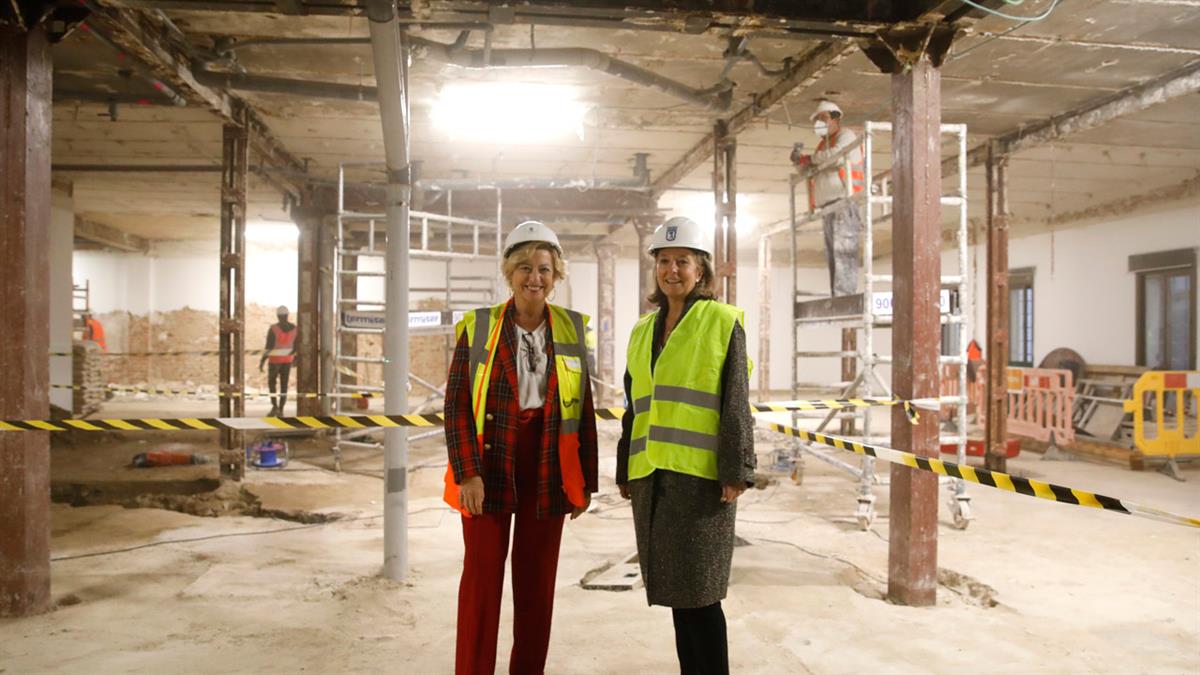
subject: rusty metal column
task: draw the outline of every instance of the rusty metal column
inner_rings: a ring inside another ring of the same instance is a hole
[[[637,255],[639,274],[638,294],[639,316],[657,309],[647,301],[647,297],[651,294],[656,287],[654,259],[647,253],[652,233],[661,223],[659,219],[643,218],[634,218],[633,223],[638,239]]]
[[[857,351],[857,342],[858,328],[842,328],[841,333],[841,350],[843,354],[841,360],[841,381],[849,383],[854,382],[857,376],[857,358],[851,354]],[[839,432],[844,435],[851,435],[856,433],[856,422],[854,418],[840,420]]]
[[[737,137],[729,135],[727,123],[720,119],[714,126],[714,144],[712,181],[715,206],[714,254],[713,260],[717,282],[717,297],[727,304],[736,304],[736,272],[737,250],[736,225],[736,200],[737,192],[736,163]]]
[[[246,109],[239,107],[234,114],[241,124],[226,124],[223,128],[223,162],[222,167],[220,231],[219,387],[221,394],[219,406],[221,417],[240,417],[244,416],[245,239],[247,172],[249,163]],[[244,473],[245,456],[242,432],[222,430],[221,474],[240,481]]]
[[[758,386],[760,401],[770,401],[770,369],[771,297],[772,286],[771,277],[771,264],[772,254],[770,237],[764,236],[760,238],[758,261],[759,271],[759,321],[758,358],[754,368],[758,375]]]
[[[598,278],[597,287],[597,314],[595,327],[597,340],[596,349],[596,368],[597,376],[601,381],[615,386],[618,376],[615,371],[615,300],[616,260],[619,249],[617,245],[607,243],[596,245]],[[597,406],[606,405],[612,400],[613,391],[606,387],[601,387],[601,398]]]
[[[299,232],[297,247],[298,279],[296,358],[297,372],[296,387],[297,393],[321,392],[320,329],[319,290],[320,281],[319,266],[319,246],[321,239],[321,213],[312,207],[311,195],[305,195],[302,199],[302,206],[293,208],[292,215]],[[296,396],[297,414],[302,415],[320,415],[322,406],[321,398]]]
[[[47,419],[49,412],[49,280],[48,263],[51,193],[52,60],[47,35],[41,26],[26,32],[10,24],[0,23],[0,164],[0,251],[4,251],[5,263],[0,269],[0,315],[5,318],[5,339],[0,342],[0,416],[9,419]],[[0,617],[22,617],[50,610],[50,466],[48,433],[41,432],[0,434]]]
[[[989,470],[1006,472],[1005,442],[1007,438],[1007,394],[1006,373],[1009,356],[1008,218],[1005,186],[1007,158],[999,153],[995,144],[989,143],[986,163],[987,203],[987,288],[986,293],[987,323],[986,344],[987,372],[984,402],[986,406],[985,433],[986,442],[985,465]]]
[[[892,75],[894,208],[893,285],[894,311],[892,342],[893,356],[892,383],[895,396],[904,400],[938,396],[938,358],[940,339],[939,295],[940,285],[940,208],[941,186],[940,129],[940,71],[923,55],[911,68]],[[891,468],[888,600],[896,603],[916,606],[931,605],[936,601],[938,475],[894,464]],[[937,456],[938,428],[936,415],[921,415],[918,425],[910,424],[901,408],[893,409],[891,435],[893,447],[922,456]]]

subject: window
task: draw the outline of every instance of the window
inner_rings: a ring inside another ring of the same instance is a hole
[[[1034,267],[1009,270],[1009,365],[1019,367],[1032,367],[1034,363],[1033,334],[1034,321],[1033,306],[1033,289]]]
[[[1137,364],[1160,370],[1191,370],[1196,368],[1196,249],[1180,249],[1172,251],[1131,256],[1129,260],[1130,271],[1137,274]]]

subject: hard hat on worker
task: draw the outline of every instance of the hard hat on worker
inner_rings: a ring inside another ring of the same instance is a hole
[[[832,101],[823,99],[818,103],[817,107],[810,116],[810,121],[815,121],[818,115],[823,112],[827,112],[836,117],[841,117],[843,113],[840,107]]]
[[[507,257],[516,247],[529,242],[543,242],[552,245],[559,255],[563,256],[563,251],[556,234],[544,224],[538,221],[531,220],[520,223],[506,237],[503,250],[503,257]]]
[[[666,248],[679,247],[692,249],[713,256],[713,227],[704,228],[690,218],[677,216],[669,219],[657,228],[651,237],[648,252],[652,255],[658,250]]]
[[[276,316],[287,316],[289,313],[287,306],[281,305],[276,308]]]

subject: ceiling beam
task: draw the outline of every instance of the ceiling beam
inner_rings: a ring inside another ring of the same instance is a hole
[[[76,238],[116,250],[145,254],[149,252],[149,241],[142,237],[125,232],[108,225],[76,216],[74,226],[74,234]]]
[[[752,101],[727,120],[728,135],[735,136],[756,120],[767,113],[793,91],[808,87],[858,48],[851,42],[821,42],[815,47],[797,56],[785,74],[763,92],[753,95]],[[671,188],[712,156],[714,136],[711,131],[653,182],[653,191],[657,195]]]
[[[747,31],[765,35],[824,37],[867,37],[894,20],[894,3],[886,0],[849,3],[842,0],[812,0],[801,3],[783,3],[772,0],[699,0],[665,3],[655,0],[618,1],[586,0],[512,3],[505,7],[485,0],[426,0],[420,3],[402,3],[397,14],[401,23],[433,28],[438,24],[463,23],[515,24],[672,32],[688,34],[723,33],[730,31]],[[279,13],[280,0],[121,0],[124,7],[190,11]],[[308,15],[343,16],[365,16],[366,3],[352,3],[287,0],[291,10]]]
[[[1157,205],[1198,196],[1200,192],[1200,172],[1183,182],[1159,188],[1143,193],[1107,202],[1079,210],[1055,215],[1044,221],[1052,225],[1058,225],[1096,218],[1111,218],[1130,213],[1151,205]]]
[[[189,104],[203,107],[212,111],[225,123],[240,123],[236,112],[237,108],[245,108],[251,148],[262,157],[264,164],[287,170],[281,179],[271,178],[267,181],[283,192],[302,191],[305,186],[306,165],[288,151],[272,134],[264,121],[247,102],[221,88],[207,86],[199,82],[192,70],[193,50],[182,33],[162,12],[110,7],[89,2],[92,13],[86,21],[91,29],[141,63],[166,85],[170,87]],[[294,190],[288,190],[283,183],[289,184]]]
[[[989,141],[997,144],[999,153],[1007,155],[1059,140],[1071,134],[1093,129],[1116,119],[1140,112],[1154,106],[1200,90],[1200,60],[1196,60],[1152,80],[1099,97],[1067,111],[1040,121],[1018,127]],[[968,168],[980,166],[986,159],[988,142],[986,142],[968,151]],[[951,157],[943,161],[943,176],[956,171],[957,158]]]

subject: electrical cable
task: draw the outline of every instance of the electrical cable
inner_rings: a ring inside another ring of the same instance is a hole
[[[310,529],[337,523],[346,523],[383,518],[383,514],[336,519],[320,523],[316,523],[266,530],[226,533],[196,537],[167,540],[149,543],[118,549],[65,556],[56,556],[51,558],[51,562],[56,562],[111,555],[171,544],[189,543],[233,537],[254,536]],[[448,507],[431,507],[411,512],[407,515],[414,515],[425,512],[437,510],[449,510]]]
[[[965,4],[999,17],[1014,21],[1031,22],[1040,21],[1050,16],[1060,0],[1052,0],[1050,5],[1042,14],[1035,16],[1016,16],[1007,14],[987,7],[972,0],[960,0]]]

